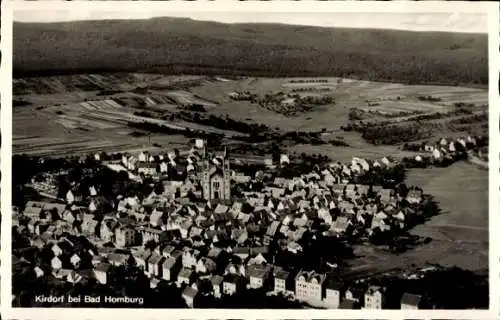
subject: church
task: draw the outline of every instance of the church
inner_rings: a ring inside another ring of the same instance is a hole
[[[203,155],[204,153],[201,175],[201,182],[203,198],[208,201],[228,201],[231,197],[231,184],[230,163],[226,148],[223,153],[217,153],[207,156],[204,150]]]

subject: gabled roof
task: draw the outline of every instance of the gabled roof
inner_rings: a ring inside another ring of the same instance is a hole
[[[221,284],[223,281],[223,277],[219,275],[213,275],[215,276],[211,277],[210,282],[211,280],[212,285],[216,286]]]
[[[284,270],[280,268],[276,268],[273,273],[275,278],[278,279],[287,280],[290,275],[290,272]]]
[[[183,292],[183,296],[187,296],[188,297],[193,298],[198,294],[198,290],[195,289],[189,286],[185,288]]]

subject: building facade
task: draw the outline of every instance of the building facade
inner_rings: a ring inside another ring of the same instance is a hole
[[[209,201],[216,200],[230,200],[231,196],[231,185],[230,162],[226,152],[223,155],[215,157],[215,161],[208,161],[211,157],[203,159],[203,170],[201,174],[201,181],[204,199]]]

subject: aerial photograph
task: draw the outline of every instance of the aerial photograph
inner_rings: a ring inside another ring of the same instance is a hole
[[[178,12],[155,10],[80,10],[14,6],[13,49],[12,213],[12,307],[287,309],[489,309],[488,152],[488,14],[445,12],[411,13],[267,12]]]

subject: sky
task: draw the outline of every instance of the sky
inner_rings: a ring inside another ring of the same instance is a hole
[[[61,10],[56,8],[47,10],[35,10],[31,8],[20,8],[14,10],[14,20],[22,22],[48,22],[86,20],[117,19],[144,19],[156,17],[181,17],[190,18],[195,20],[214,21],[225,23],[279,23],[327,27],[364,28],[389,29],[417,31],[437,31],[473,33],[488,33],[488,18],[486,14],[476,13],[450,13],[446,12],[424,13],[379,12],[361,13],[344,12],[324,13],[314,13],[294,12],[290,13],[276,12],[224,12],[218,11],[178,12],[155,10],[150,11],[146,9],[125,11],[110,11],[80,8],[76,10]]]

